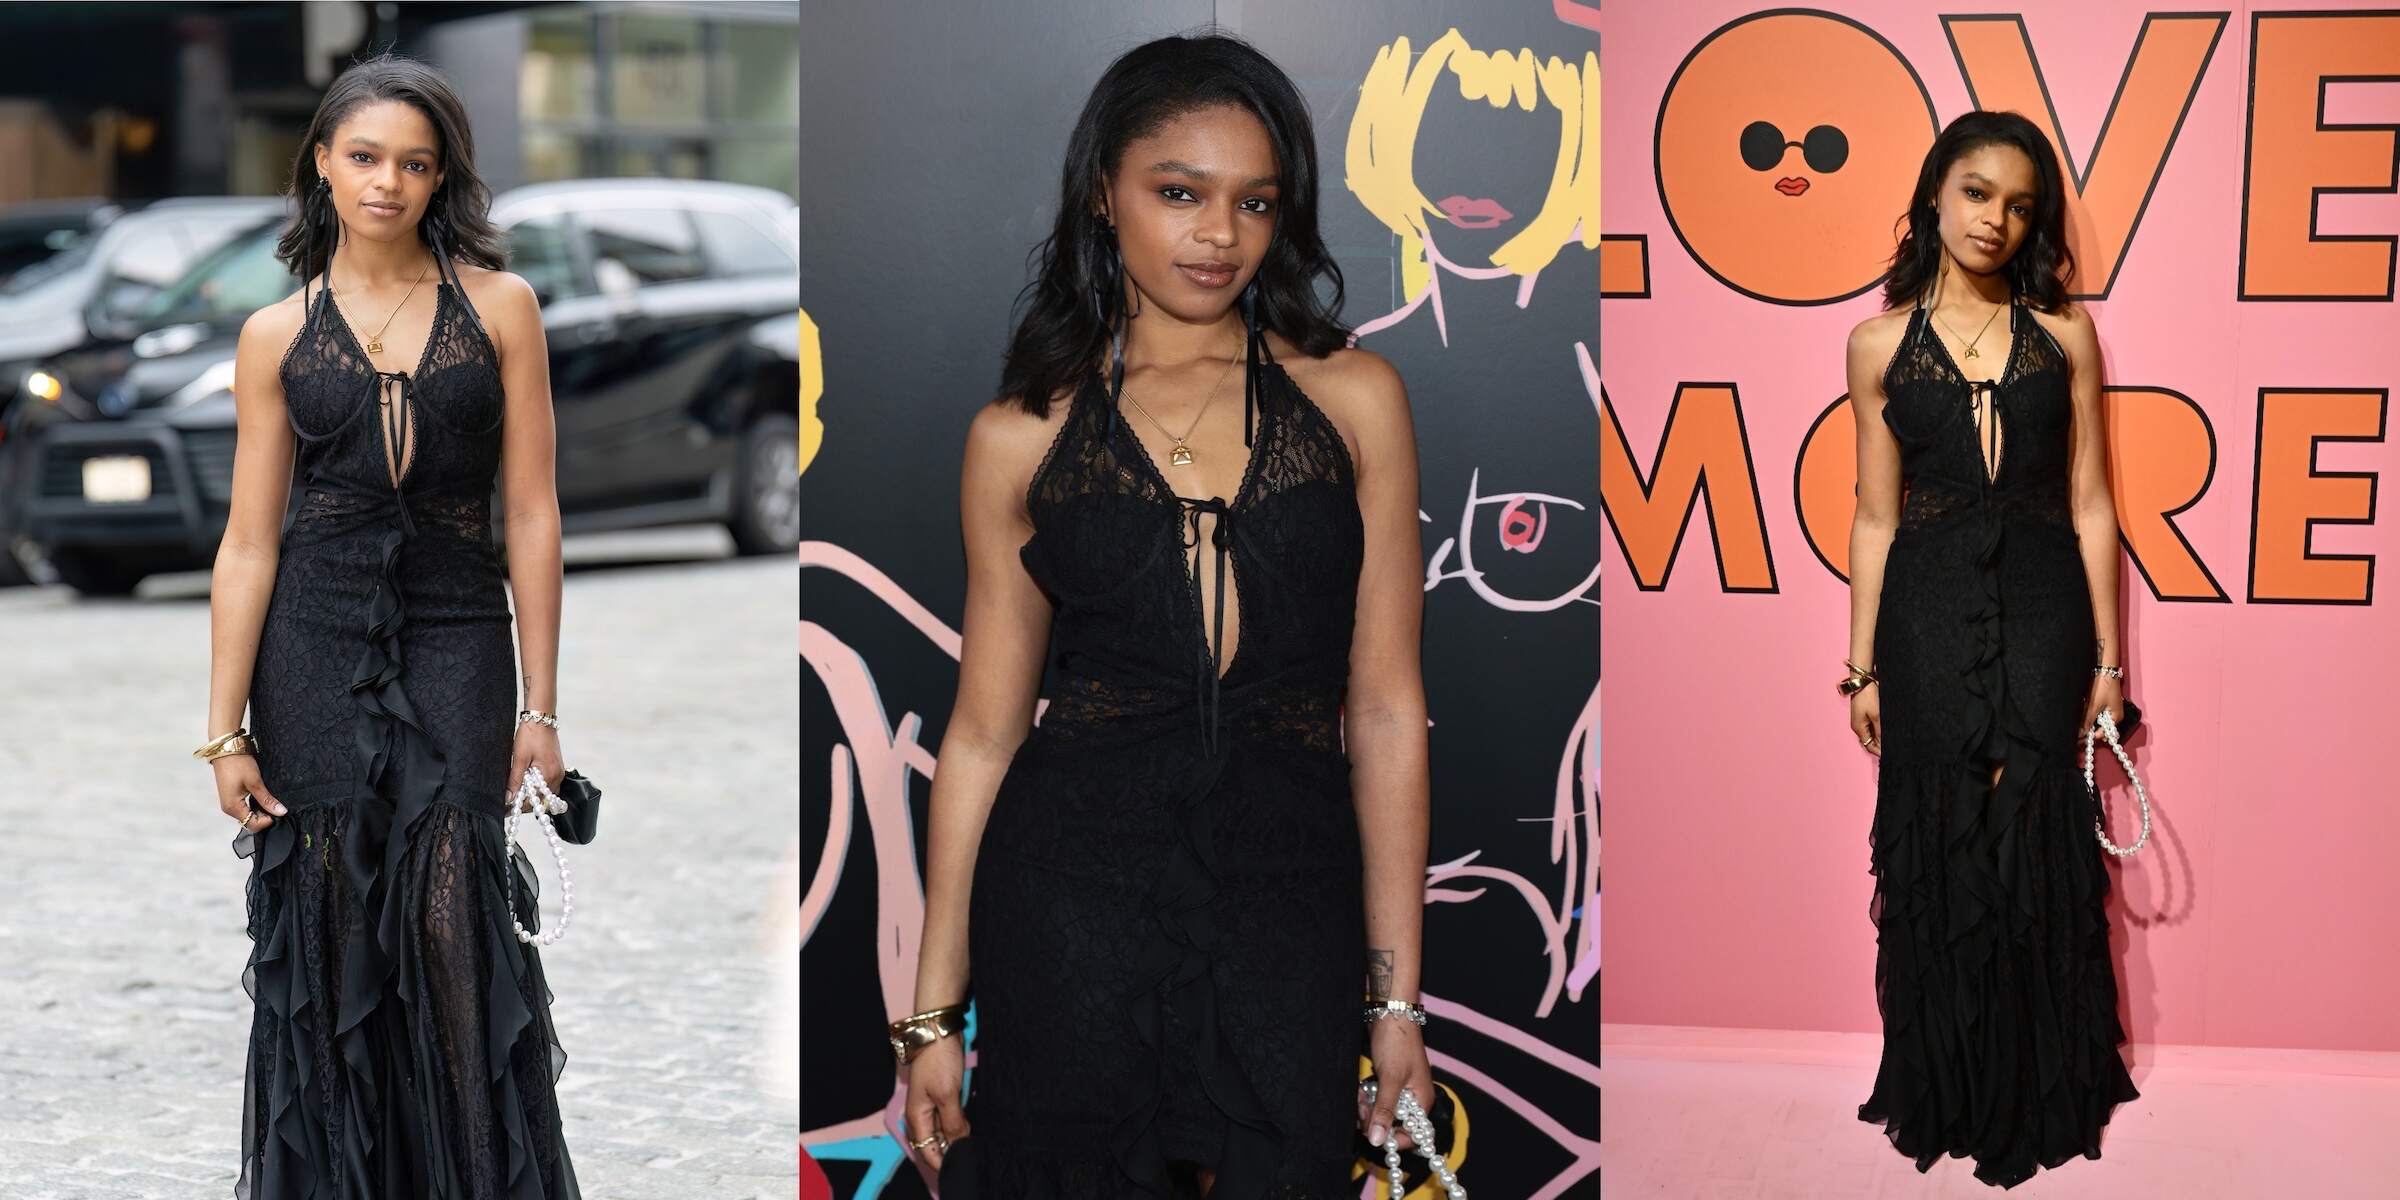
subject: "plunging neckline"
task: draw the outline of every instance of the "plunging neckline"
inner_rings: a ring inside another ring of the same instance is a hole
[[[366,365],[372,378],[375,407],[398,410],[390,416],[379,414],[378,425],[383,429],[389,481],[395,490],[402,488],[412,471],[418,447],[418,419],[413,400],[413,389],[423,376],[440,335],[444,311],[442,300],[449,285],[447,280],[438,280],[434,294],[434,312],[414,370],[402,372],[386,372],[379,370],[335,300],[328,276],[322,302],[331,312],[345,340]],[[386,406],[383,393],[392,376],[398,376],[402,386],[399,398]],[[395,434],[391,421],[395,415],[401,426]]]
[[[1937,329],[1932,329],[1935,319],[1930,306],[1920,305],[1927,327],[1925,331],[1935,341],[1944,361],[1969,394],[1969,416],[1975,427],[1970,430],[1981,472],[1988,487],[1997,485],[2001,467],[2006,463],[2005,440],[2006,432],[1999,409],[2000,392],[2013,376],[2018,356],[2025,338],[2025,332],[2019,328],[2017,296],[2013,292],[2008,302],[2010,343],[1999,374],[1990,380],[1979,380],[1968,377]],[[1989,393],[1990,418],[1995,436],[1995,452],[1991,461],[1984,461],[1983,430],[1972,397],[1977,385],[1985,386]]]
[[[1222,499],[1226,511],[1214,515],[1208,539],[1213,540],[1225,521],[1237,512],[1247,512],[1251,486],[1264,459],[1273,406],[1262,396],[1258,405],[1257,429],[1247,431],[1251,440],[1242,473],[1230,498],[1181,496],[1174,489],[1128,421],[1124,428],[1149,476],[1166,495],[1163,504],[1171,510],[1178,530],[1190,516],[1186,504]],[[1221,684],[1245,658],[1245,649],[1251,636],[1247,624],[1242,624],[1230,656],[1224,663],[1217,662],[1210,636],[1210,618],[1194,575],[1192,579],[1196,635],[1216,680]],[[1231,583],[1237,618],[1247,591],[1229,546],[1220,570],[1234,572],[1230,581],[1220,579],[1218,584]],[[1191,548],[1194,557],[1187,565],[1182,558],[1181,535],[1177,532],[1178,564],[1196,573],[1199,558],[1207,553],[1207,540]],[[1095,378],[1092,383],[1105,405],[1111,400]],[[1109,404],[1111,424],[1122,411]],[[1270,361],[1264,365],[1281,371],[1281,364]]]
[[[1243,471],[1236,484],[1233,497],[1223,499],[1229,512],[1247,510],[1246,500],[1265,453],[1266,433],[1270,419],[1268,405],[1260,403],[1256,431],[1251,431],[1252,443],[1247,452]],[[1187,497],[1177,493],[1128,421],[1124,430],[1137,451],[1149,477],[1165,495],[1164,504],[1180,509],[1186,501],[1197,502],[1218,497]],[[1107,407],[1108,401],[1106,389],[1095,379],[1091,383]],[[1270,361],[1265,365],[1281,372],[1281,364]],[[1121,416],[1121,408],[1111,414]]]
[[[372,373],[379,376],[402,375],[414,382],[422,377],[435,344],[438,340],[443,309],[440,302],[443,294],[450,286],[446,280],[437,281],[435,295],[435,312],[414,370],[403,372],[383,372],[378,369],[343,312],[333,298],[334,293],[329,283],[325,288],[323,303],[330,309],[346,340]]]

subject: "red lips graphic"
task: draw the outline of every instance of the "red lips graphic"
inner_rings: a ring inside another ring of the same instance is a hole
[[[1463,228],[1494,228],[1514,215],[1494,199],[1453,195],[1438,201],[1437,206],[1454,225]]]
[[[1802,194],[1810,187],[1809,182],[1806,178],[1794,176],[1779,179],[1775,186],[1777,190],[1788,196],[1797,196]]]

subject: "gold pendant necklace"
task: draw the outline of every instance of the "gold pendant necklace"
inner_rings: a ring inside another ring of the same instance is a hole
[[[1168,436],[1173,444],[1169,454],[1170,466],[1191,466],[1195,460],[1195,454],[1185,441],[1195,429],[1198,423],[1223,386],[1225,379],[1229,377],[1233,365],[1243,360],[1244,355],[1237,353],[1213,387],[1184,435],[1178,436],[1169,430],[1134,397],[1128,393],[1125,398],[1131,400],[1139,410]]]
[[[1999,311],[2009,305],[2005,304],[1995,307],[1987,317],[1986,321],[1974,339],[1969,340],[1958,334],[1956,329],[1940,319],[1933,303],[1929,302],[1927,306],[1929,314],[1951,332],[1952,336],[1959,339],[1963,345],[1962,360],[1980,357],[1977,345],[1986,332]],[[1935,301],[1938,302],[1940,280],[1937,279],[1937,287]],[[1946,265],[1942,274],[1947,275]]]
[[[381,334],[388,329],[390,323],[409,300],[431,267],[431,259],[421,271],[400,303],[387,318],[383,325],[369,339],[363,348],[370,355],[382,353],[384,348],[381,339]]]
[[[1974,339],[1968,340],[1959,335],[1954,327],[1949,326],[1948,321],[1942,321],[1943,326],[1951,331],[1952,335],[1958,338],[1963,344],[1963,351],[1962,358],[1976,358],[1980,356],[1976,344],[1988,330],[1989,326],[2006,304],[1994,308],[1984,324]],[[1938,313],[1935,319],[1939,320]]]

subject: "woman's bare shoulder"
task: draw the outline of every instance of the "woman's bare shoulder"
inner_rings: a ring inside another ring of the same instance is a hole
[[[2087,307],[2075,301],[2065,301],[2052,313],[2028,307],[2028,312],[2047,330],[2073,363],[2084,364],[2096,361],[2098,353],[2096,326],[2092,315]]]
[[[1379,422],[1403,419],[1407,412],[1406,388],[1398,369],[1377,352],[1356,345],[1337,348],[1323,356],[1311,357],[1275,335],[1270,335],[1270,349],[1276,351],[1276,362],[1317,407],[1345,431],[1357,431]]]
[[[301,291],[296,289],[281,299],[257,310],[245,321],[240,332],[237,354],[270,351],[279,358],[295,339],[304,323],[306,313]]]
[[[515,273],[502,269],[487,268],[464,260],[453,260],[452,267],[459,285],[479,308],[504,303],[534,301],[534,295],[529,283]]]
[[[1848,347],[1853,356],[1863,355],[1872,358],[1888,358],[1905,332],[1912,310],[1901,308],[1874,313],[1855,324],[1848,335]]]
[[[1032,478],[1066,423],[1073,407],[1070,394],[1063,392],[1053,398],[1044,414],[1036,416],[1016,396],[1002,396],[983,403],[970,422],[964,451],[963,486],[1005,492],[1018,508]]]

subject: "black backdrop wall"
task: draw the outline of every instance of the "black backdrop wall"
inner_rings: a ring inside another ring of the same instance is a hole
[[[964,566],[956,519],[958,466],[970,416],[991,397],[1027,250],[1047,232],[1064,145],[1083,97],[1111,57],[1151,37],[1217,24],[1271,55],[1302,86],[1318,123],[1326,233],[1349,282],[1346,318],[1408,381],[1420,444],[1427,598],[1425,651],[1434,803],[1423,979],[1435,1076],[1454,1093],[1470,1140],[1460,1176],[1479,1197],[1589,1195],[1598,1192],[1598,416],[1598,40],[1589,9],[1561,0],[1466,3],[1125,3],[1094,0],[988,5],[850,2],[809,5],[802,45],[802,306],[818,352],[804,355],[802,618],[803,863],[802,1056],[803,1196],[821,1176],[835,1196],[922,1196],[926,1190],[895,1139],[900,1091],[881,1026],[911,1009],[926,795],[954,685]],[[1468,216],[1457,198],[1494,200],[1506,218]]]

